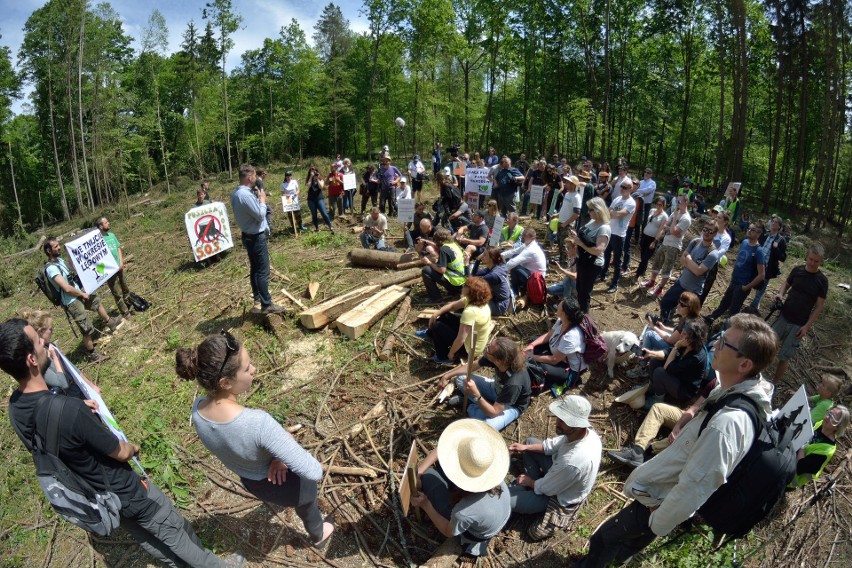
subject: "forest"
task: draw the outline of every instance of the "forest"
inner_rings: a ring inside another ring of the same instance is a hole
[[[388,143],[396,156],[419,152],[427,161],[436,140],[471,152],[494,146],[500,155],[565,155],[573,162],[583,155],[602,162],[624,159],[634,168],[652,167],[664,181],[676,173],[710,179],[716,188],[741,180],[748,207],[757,212],[779,211],[800,223],[804,232],[823,227],[842,237],[852,210],[852,96],[852,4],[845,0],[519,0],[510,3],[479,0],[365,0],[359,10],[369,29],[356,34],[339,6],[328,3],[312,30],[293,20],[259,49],[235,54],[233,34],[248,23],[229,0],[199,2],[197,19],[186,21],[179,50],[169,53],[165,17],[154,9],[139,39],[124,33],[119,14],[107,3],[94,4],[85,0],[50,0],[28,17],[19,53],[0,47],[0,235],[21,236],[55,221],[80,216],[155,187],[171,193],[179,180],[234,179],[238,163],[297,165],[316,156],[345,155],[362,164]],[[15,115],[10,108],[29,85],[26,112]],[[407,126],[398,130],[394,118],[403,116]]]

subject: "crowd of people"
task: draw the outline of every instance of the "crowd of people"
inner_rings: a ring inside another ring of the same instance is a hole
[[[779,316],[771,325],[757,315],[769,279],[781,277],[787,246],[783,221],[774,215],[765,226],[751,219],[738,243],[731,228],[742,216],[738,188],[728,191],[720,204],[703,212],[688,178],[661,196],[649,167],[636,179],[622,160],[612,175],[609,166],[583,158],[573,169],[565,158],[513,162],[490,147],[485,158],[458,154],[445,166],[438,143],[432,155],[432,173],[439,196],[430,212],[422,196],[428,170],[416,155],[402,174],[385,146],[378,167],[370,165],[361,177],[361,247],[388,248],[388,221],[399,199],[415,199],[415,219],[404,227],[405,247],[420,258],[425,296],[439,306],[416,336],[434,347],[434,364],[449,367],[434,384],[449,408],[466,407],[466,417],[450,421],[421,465],[411,504],[423,510],[440,534],[456,538],[466,556],[482,557],[513,514],[529,516],[525,535],[534,542],[571,529],[596,480],[603,455],[602,439],[591,423],[592,403],[577,390],[589,370],[589,314],[596,282],[612,295],[629,280],[642,297],[659,303],[658,314],[647,313],[628,379],[642,381],[634,391],[645,396],[645,418],[629,444],[607,454],[614,462],[634,468],[623,488],[631,503],[596,529],[579,567],[602,566],[625,560],[695,516],[728,479],[757,438],[750,413],[727,403],[733,392],[751,400],[763,421],[769,420],[776,387],[797,349],[822,312],[829,282],[820,269],[826,254],[819,242],[810,244],[804,265],[793,267],[772,299]],[[28,311],[0,325],[0,367],[19,383],[9,403],[10,420],[25,446],[32,450],[40,432],[43,400],[62,390],[73,403],[64,407],[58,457],[94,488],[114,490],[121,505],[122,524],[157,559],[169,565],[240,566],[245,560],[239,552],[222,559],[212,554],[158,488],[127,465],[140,447],[117,439],[103,428],[73,377],[96,389],[81,373],[70,373],[52,340],[52,319],[46,312]],[[256,370],[250,353],[236,337],[224,330],[176,353],[175,373],[205,390],[188,411],[200,440],[259,501],[295,508],[313,547],[324,548],[336,528],[318,507],[321,465],[269,412],[244,406],[239,396],[251,390]],[[229,200],[248,258],[252,294],[261,314],[284,313],[268,294],[270,207],[261,172],[245,163]],[[800,452],[791,490],[821,476],[849,422],[849,411],[836,400],[844,386],[841,378],[828,374],[812,399],[815,437]],[[111,319],[96,294],[86,294],[72,278],[56,239],[45,241],[46,275],[81,332],[89,361],[99,360],[87,311],[97,311],[112,331],[120,327],[121,315]],[[325,177],[312,165],[305,181],[312,224],[318,232],[320,218],[334,233],[333,217],[355,212],[355,188],[344,187],[343,176],[355,173],[350,160],[338,157]],[[539,300],[555,301],[555,319],[543,334],[520,341],[494,333],[495,321]],[[521,417],[540,393],[550,393],[556,435],[507,444],[499,433]],[[494,193],[473,210],[464,197],[464,178],[454,174],[452,162],[491,168]],[[130,316],[121,246],[105,216],[96,223],[121,269],[108,283],[122,316]],[[733,247],[737,247],[729,284],[716,309],[702,316],[705,301]],[[282,194],[301,195],[290,170],[281,188]],[[543,288],[549,267],[554,267],[562,281]],[[542,242],[532,222],[546,222],[548,237]],[[207,187],[201,185],[196,206],[209,202]],[[489,245],[498,217],[504,221],[494,246]],[[633,246],[639,261],[632,275]],[[774,378],[763,374],[775,362]]]

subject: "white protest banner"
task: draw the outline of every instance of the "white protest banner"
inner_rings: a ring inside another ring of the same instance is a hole
[[[233,238],[229,223],[227,210],[223,202],[214,202],[206,205],[190,209],[185,215],[185,225],[196,262],[203,260],[218,253],[233,247]]]
[[[79,388],[83,394],[84,400],[91,400],[96,402],[98,407],[97,413],[108,428],[118,439],[129,443],[129,440],[120,428],[114,416],[101,396],[98,391],[94,389],[90,383],[84,380],[81,372],[65,356],[54,344],[52,347],[58,355],[66,376],[70,378]],[[134,456],[133,460],[144,476],[144,469]]]
[[[478,210],[479,206],[479,193],[465,193],[465,202],[470,206],[471,211],[468,215],[469,218],[472,214],[472,212]]]
[[[813,425],[811,419],[807,395],[804,386],[801,386],[785,405],[778,411],[778,415],[774,417],[775,422],[782,420],[787,421],[787,427],[794,429],[795,434],[791,442],[791,446],[794,452],[796,452],[803,447],[813,438],[814,432]]]
[[[497,215],[494,220],[494,222],[489,242],[489,246],[494,247],[498,246],[500,241],[502,229],[505,221],[504,217]]]
[[[492,188],[492,182],[488,178],[490,168],[467,168],[465,175],[465,191],[476,191],[480,195],[491,196]]]
[[[538,185],[531,185],[530,196],[529,204],[537,205],[541,205],[542,203],[544,192],[544,186]]]
[[[298,195],[282,194],[282,204],[283,212],[296,212],[300,211],[300,204]]]
[[[400,199],[397,201],[398,217],[398,221],[403,222],[414,222],[415,200],[413,199]]]
[[[353,171],[353,173],[349,173],[343,174],[343,182],[344,190],[355,190],[357,187],[357,182],[356,175]]]
[[[738,195],[740,191],[742,184],[742,182],[730,182],[727,187],[727,190],[734,189]]]
[[[86,293],[92,294],[111,277],[118,272],[118,262],[112,254],[98,229],[94,229],[81,237],[69,242],[65,245],[83,288]]]

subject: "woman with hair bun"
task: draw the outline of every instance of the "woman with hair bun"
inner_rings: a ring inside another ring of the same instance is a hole
[[[245,489],[262,501],[293,508],[302,520],[314,546],[320,549],[326,545],[335,527],[329,520],[324,522],[317,505],[317,482],[322,478],[322,470],[318,461],[295,441],[293,437],[273,418],[265,411],[247,408],[240,404],[236,398],[251,388],[256,370],[248,353],[231,333],[223,330],[220,334],[210,336],[194,349],[179,349],[176,355],[176,372],[181,378],[197,381],[207,392],[207,396],[196,398],[192,408],[192,422],[201,441],[229,469],[238,475]]]

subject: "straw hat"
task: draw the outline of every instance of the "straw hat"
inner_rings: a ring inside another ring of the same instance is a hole
[[[550,403],[548,408],[551,413],[565,423],[567,427],[586,428],[592,427],[588,419],[591,412],[591,404],[586,398],[576,395],[570,395]]]
[[[579,180],[576,175],[571,175],[567,177],[563,176],[566,181],[567,181],[575,186],[577,186],[581,185]]]
[[[624,393],[616,398],[615,402],[627,404],[632,408],[637,410],[642,408],[645,403],[645,394],[649,388],[650,383],[648,383],[634,388]]]
[[[592,179],[590,174],[582,170],[577,173],[578,177],[583,180],[589,181]]]
[[[461,419],[452,423],[444,430],[439,439],[437,449],[439,463],[444,473],[456,486],[465,491],[476,493],[487,491],[499,485],[508,473],[510,457],[508,449],[500,433],[484,422],[476,419]]]

